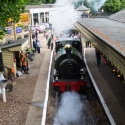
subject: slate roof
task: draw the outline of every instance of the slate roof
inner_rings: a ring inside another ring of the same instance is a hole
[[[122,10],[116,13],[109,16],[109,20],[110,19],[121,22],[125,23],[125,9],[123,10]]]
[[[120,53],[124,56],[125,56],[125,34],[124,36],[125,32],[125,24],[120,22],[115,21],[104,18],[85,18],[83,21],[83,19],[78,21],[80,24],[84,26],[89,30],[99,37],[103,40],[108,44],[114,48]]]
[[[14,41],[10,41],[10,43],[6,42],[5,43],[1,45],[1,49],[4,49],[13,47],[21,45],[27,41],[29,39],[27,38],[22,38],[24,39],[19,39]]]
[[[28,5],[26,6],[26,10],[39,8],[50,8],[57,7],[61,7],[62,5],[49,4],[43,4],[39,5]]]

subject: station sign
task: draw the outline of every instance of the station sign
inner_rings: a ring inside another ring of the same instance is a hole
[[[7,34],[12,34],[13,32],[12,28],[5,28],[7,32]]]
[[[22,27],[18,27],[20,26],[16,27],[16,33],[21,33],[22,31]]]
[[[29,13],[24,13],[20,15],[20,22],[22,23],[29,22]]]

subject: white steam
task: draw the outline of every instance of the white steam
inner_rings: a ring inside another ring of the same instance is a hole
[[[83,110],[86,109],[85,105],[83,103],[80,98],[80,95],[75,92],[65,92],[64,94],[63,92],[61,99],[61,103],[56,115],[54,119],[54,125],[67,125],[71,124],[74,125],[85,124],[86,122],[85,123],[85,118],[83,114]]]
[[[64,30],[69,30],[67,29],[73,28],[73,24],[77,21],[75,14],[76,16],[76,12],[74,8],[73,0],[57,0],[55,4],[55,8],[51,11],[50,16],[50,24],[51,22],[54,30],[55,28],[56,32],[60,32]]]
[[[74,3],[79,1],[81,0],[56,0],[56,3],[54,4],[55,6],[50,12],[50,21],[48,22],[52,23],[52,26],[54,30],[55,28],[56,32],[59,32],[73,28],[73,25],[76,21],[77,23],[78,17],[77,19],[77,14],[78,10],[77,12],[74,8]],[[106,0],[87,0],[88,3],[92,6],[93,6],[94,9],[97,10],[104,4]]]

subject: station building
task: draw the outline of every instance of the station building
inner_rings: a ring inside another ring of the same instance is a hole
[[[29,29],[28,27],[30,23],[30,16],[29,12],[27,12],[20,15],[20,20],[17,24],[13,23],[11,19],[8,20],[8,26],[7,26],[4,28],[8,31],[7,32],[4,37],[0,42],[1,43],[2,57],[3,62],[4,66],[4,74],[7,74],[9,70],[9,68],[14,68],[14,74],[16,78],[16,75],[18,68],[20,64],[19,55],[20,55],[20,51],[25,49],[25,48],[29,46],[30,48],[30,44]]]

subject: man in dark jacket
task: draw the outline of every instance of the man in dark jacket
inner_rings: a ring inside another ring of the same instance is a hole
[[[34,38],[33,43],[33,48],[35,49],[35,53],[37,48],[36,44],[36,40]]]
[[[99,50],[96,51],[97,64],[99,66],[101,60],[101,56],[99,55],[101,55]]]
[[[48,44],[48,49],[50,49],[51,37],[48,39],[48,43],[47,46]]]

